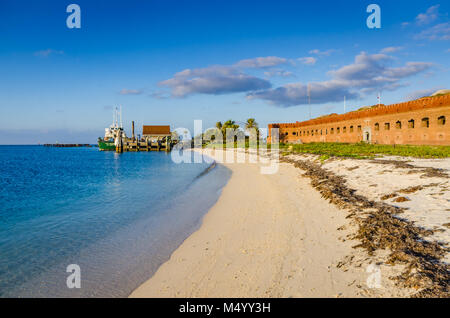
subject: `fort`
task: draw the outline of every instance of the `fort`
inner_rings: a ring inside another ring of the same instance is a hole
[[[361,108],[361,109],[343,114],[332,114],[301,122],[268,124],[269,132],[268,140],[270,141],[272,128],[278,128],[280,141],[288,143],[332,142],[355,143],[364,141],[369,143],[382,144],[441,145],[450,145],[450,125],[448,121],[450,116],[450,94],[420,98],[413,101],[389,105],[379,105]]]

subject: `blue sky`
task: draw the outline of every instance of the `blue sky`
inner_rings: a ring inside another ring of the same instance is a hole
[[[262,128],[273,122],[290,122],[308,119],[307,90],[308,83],[311,91],[311,112],[314,117],[334,112],[342,113],[344,95],[347,100],[347,111],[377,103],[377,93],[381,92],[382,102],[388,104],[422,96],[441,88],[450,88],[450,25],[449,20],[450,4],[446,1],[338,1],[233,1],[173,1],[169,0],[151,1],[37,1],[1,0],[0,6],[0,144],[23,144],[53,142],[95,142],[112,120],[112,106],[122,104],[125,127],[129,131],[132,119],[138,124],[170,124],[172,128],[183,127],[192,129],[194,119],[202,119],[206,129],[217,121],[231,119],[242,121],[254,116]],[[66,25],[66,8],[71,2],[81,6],[81,29],[69,29]],[[366,8],[372,2],[381,7],[381,29],[368,29]]]

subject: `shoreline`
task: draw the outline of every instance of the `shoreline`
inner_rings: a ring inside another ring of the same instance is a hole
[[[131,293],[129,297],[403,297],[411,295],[411,291],[396,286],[388,277],[400,274],[402,266],[381,266],[381,285],[376,288],[368,286],[369,268],[373,262],[385,260],[386,255],[382,252],[368,259],[366,251],[352,248],[360,242],[350,238],[357,230],[356,225],[346,217],[347,213],[325,200],[317,190],[313,188],[308,178],[303,176],[301,170],[288,163],[280,163],[279,171],[272,175],[260,175],[258,164],[243,163],[222,164],[233,171],[231,178],[223,189],[218,201],[206,214],[199,229],[188,237],[172,254],[169,260],[160,266],[154,275]]]
[[[42,147],[38,147],[35,154],[44,161],[34,160],[24,171],[23,176],[27,176],[27,168],[34,172],[42,163],[48,173],[36,175],[32,184],[41,184],[37,192],[38,201],[29,201],[29,191],[19,192],[15,200],[6,200],[7,207],[0,238],[5,252],[0,265],[1,297],[126,297],[157,270],[183,241],[200,227],[202,218],[216,202],[220,195],[220,191],[229,179],[230,172],[221,166],[200,177],[211,166],[206,163],[198,165],[176,165],[168,154],[161,152],[144,152],[121,156],[119,161],[114,154],[79,148],[72,148],[76,153],[77,161],[66,160],[76,154],[67,155],[65,151],[50,154]],[[66,288],[66,268],[68,264],[80,265],[82,288]],[[29,159],[29,151],[25,148],[4,153],[3,159],[10,155]],[[110,179],[110,167],[114,166],[124,172]],[[65,187],[69,180],[76,181],[77,187]],[[15,188],[11,182],[11,188],[5,187],[5,193],[12,193]],[[27,202],[31,207],[22,210],[23,202]],[[66,198],[64,207],[60,206],[61,197]],[[63,163],[71,169],[58,169]],[[54,192],[56,188],[60,189],[59,196]],[[48,162],[57,163],[48,166]],[[93,178],[90,171],[95,171]],[[8,213],[15,211],[22,213]]]

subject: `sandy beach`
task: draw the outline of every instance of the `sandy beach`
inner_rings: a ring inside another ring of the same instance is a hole
[[[348,211],[328,202],[311,184],[311,180],[302,175],[306,172],[290,163],[280,163],[279,170],[276,174],[261,174],[258,163],[224,163],[232,172],[232,177],[224,188],[218,201],[204,218],[200,229],[188,237],[152,277],[133,292],[129,297],[403,297],[412,295],[418,289],[399,286],[390,277],[401,275],[405,265],[387,264],[388,250],[375,251],[371,256],[362,248],[353,248],[361,242],[353,237],[359,226],[348,216]],[[399,188],[403,188],[409,184],[404,179]],[[377,274],[379,279],[374,285],[373,280]],[[448,237],[441,232],[440,239]],[[303,160],[316,160],[316,158],[303,158]],[[327,168],[333,169],[331,160]],[[391,189],[384,188],[385,193]]]

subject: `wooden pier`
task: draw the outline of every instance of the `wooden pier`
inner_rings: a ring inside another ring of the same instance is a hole
[[[134,132],[134,122],[132,122],[132,137],[130,138],[121,139],[116,145],[116,152],[120,153],[123,152],[153,151],[163,151],[170,152],[172,147],[173,142],[171,138],[170,126],[151,126],[143,125],[143,136],[136,138]]]
[[[130,141],[125,141],[123,144],[122,149],[117,149],[117,146],[116,148],[116,152],[129,152],[150,151],[171,151],[172,145],[171,141],[170,140],[162,141],[164,142],[158,141],[154,142],[150,141],[146,141],[128,140]]]

